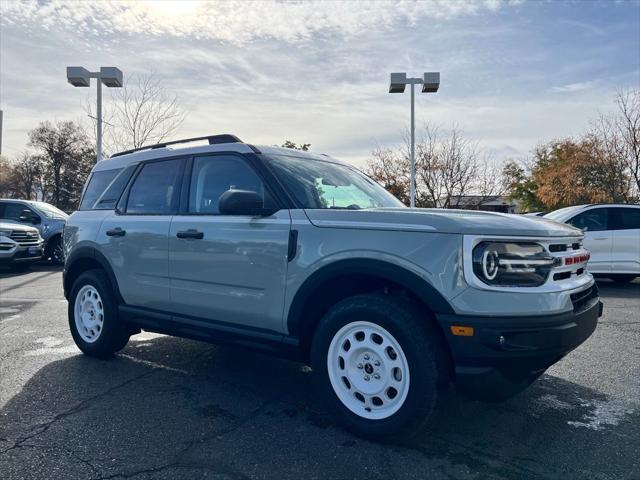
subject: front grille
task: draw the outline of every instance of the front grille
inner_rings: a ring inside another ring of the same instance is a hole
[[[576,312],[580,311],[584,309],[591,303],[591,300],[598,297],[598,290],[595,284],[587,289],[570,295],[571,300],[573,305],[573,311]]]
[[[29,232],[17,230],[13,230],[10,237],[13,240],[17,242],[22,246],[37,245],[39,242],[39,236],[37,232]]]

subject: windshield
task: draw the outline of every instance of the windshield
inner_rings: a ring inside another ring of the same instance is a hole
[[[280,155],[272,155],[267,158],[269,164],[285,187],[305,209],[360,209],[382,207],[405,207],[402,203],[378,184],[354,168],[337,163],[309,158]]]
[[[559,209],[544,215],[543,218],[547,218],[553,220],[557,220],[564,217],[568,212],[575,209],[575,207],[564,207],[566,208]]]
[[[49,218],[60,219],[66,219],[69,217],[66,213],[50,204],[42,202],[32,202],[32,205],[44,215]]]

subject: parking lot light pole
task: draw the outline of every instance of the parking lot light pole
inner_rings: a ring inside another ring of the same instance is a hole
[[[434,93],[438,91],[440,80],[440,72],[425,72],[422,78],[407,78],[406,72],[391,73],[389,93],[404,93],[406,85],[411,85],[411,122],[410,135],[411,139],[410,154],[411,169],[410,192],[410,207],[415,207],[416,186],[415,177],[415,84],[422,84],[422,93]]]
[[[103,82],[107,87],[122,87],[123,83],[123,74],[121,70],[115,67],[100,67],[99,72],[91,72],[82,67],[72,67],[66,67],[68,82],[75,87],[89,87],[91,78],[97,79],[97,98],[96,121],[97,125],[96,136],[96,154],[97,162],[102,161],[102,86]]]

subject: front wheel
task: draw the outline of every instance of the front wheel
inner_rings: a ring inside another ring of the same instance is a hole
[[[445,358],[439,333],[425,313],[406,300],[389,295],[376,294],[350,297],[336,304],[321,321],[313,340],[311,356],[313,369],[327,402],[348,429],[359,435],[380,440],[390,440],[407,437],[421,430],[427,422],[437,402],[439,388],[446,374]]]
[[[68,315],[70,331],[75,342],[79,349],[87,355],[101,358],[109,356],[120,350],[127,344],[130,334],[125,325],[118,319],[117,303],[110,284],[104,273],[99,270],[90,270],[81,274],[74,283],[69,296]]]
[[[47,247],[44,258],[50,259],[51,263],[55,265],[60,265],[64,264],[64,253],[62,241],[61,237],[55,237],[50,243]]]

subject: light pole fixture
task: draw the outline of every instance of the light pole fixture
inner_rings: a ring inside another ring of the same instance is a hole
[[[411,85],[411,172],[410,195],[410,206],[415,208],[415,113],[415,102],[414,85],[422,85],[422,93],[433,93],[437,92],[440,84],[440,72],[425,72],[422,78],[407,78],[406,72],[400,73],[391,73],[389,93],[404,93],[406,85]]]
[[[96,121],[97,125],[96,138],[96,152],[97,162],[102,161],[102,83],[108,87],[122,87],[123,83],[123,74],[121,70],[115,67],[100,67],[99,72],[91,72],[82,67],[72,66],[66,68],[68,82],[75,87],[89,87],[91,78],[97,79],[97,100]]]

